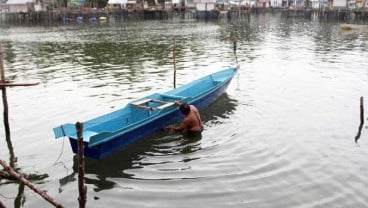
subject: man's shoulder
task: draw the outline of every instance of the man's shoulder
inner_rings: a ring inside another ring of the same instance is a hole
[[[199,110],[193,105],[190,105],[191,108],[197,111]]]

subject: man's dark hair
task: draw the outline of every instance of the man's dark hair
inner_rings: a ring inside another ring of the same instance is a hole
[[[182,103],[179,108],[180,112],[184,114],[184,115],[188,115],[190,112],[190,106],[186,103]]]

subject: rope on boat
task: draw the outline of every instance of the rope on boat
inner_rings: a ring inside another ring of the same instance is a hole
[[[64,136],[66,136],[65,131],[62,125],[60,127],[62,131]]]
[[[53,166],[55,166],[60,163],[61,164],[63,165],[66,170],[67,168],[64,164],[64,163],[60,161],[59,163],[59,160],[63,154],[64,150],[65,137],[64,136],[61,149],[60,153]]]

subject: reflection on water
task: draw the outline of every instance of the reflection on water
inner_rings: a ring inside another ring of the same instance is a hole
[[[363,99],[365,98],[361,97],[360,100],[360,124],[359,126],[357,135],[355,137],[355,142],[357,143],[361,135],[362,130],[364,123],[365,118],[364,117],[364,101]]]
[[[21,168],[18,168],[17,165],[18,159],[15,154],[11,138],[10,133],[5,133],[6,137],[5,139],[9,153],[9,162],[8,164],[10,168],[11,168],[18,173],[22,174],[22,178],[23,177],[31,183],[35,184],[36,183],[43,183],[43,181],[49,177],[47,173],[41,174],[36,173],[38,174],[32,173],[28,174],[22,172]],[[24,195],[24,191],[25,185],[21,182],[18,181],[14,179],[15,180],[11,180],[3,182],[0,179],[0,186],[6,184],[17,184],[19,185],[18,189],[18,193],[14,199],[14,208],[18,208],[23,207],[26,200],[26,196]],[[0,170],[3,171],[1,168]]]
[[[163,131],[154,134],[146,138],[146,139],[101,160],[85,159],[85,173],[96,175],[97,179],[86,177],[86,183],[95,185],[94,191],[99,191],[113,188],[115,183],[107,179],[110,178],[121,178],[145,180],[172,180],[180,178],[171,178],[171,174],[167,175],[165,173],[173,173],[183,171],[182,167],[169,168],[170,164],[181,163],[187,163],[201,158],[195,152],[201,151],[201,139],[206,139],[206,136],[192,137],[188,137],[184,134],[168,134]],[[214,123],[221,123],[220,118],[226,118],[232,114],[236,107],[236,101],[229,98],[227,94],[223,94],[217,101],[201,112],[202,119],[205,127]],[[78,172],[78,164],[77,157],[74,156],[73,168],[74,172],[70,175],[60,180],[60,186],[67,185],[68,180],[75,181],[74,175]],[[152,165],[152,171],[157,172],[152,176],[148,175],[146,179],[144,174],[132,174],[132,170],[144,169]],[[169,156],[180,156],[180,160],[174,157]],[[155,179],[156,174],[161,175]]]
[[[354,139],[355,142],[357,143],[360,138],[363,126],[364,122],[360,123],[358,130],[358,132]]]

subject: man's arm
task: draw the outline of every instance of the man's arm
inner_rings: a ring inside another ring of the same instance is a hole
[[[188,120],[186,119],[184,119],[182,123],[177,127],[173,127],[173,130],[176,132],[180,132],[186,129],[187,129],[187,128],[189,124],[188,125]]]
[[[182,103],[178,101],[176,101],[173,103],[177,106],[180,106]]]

